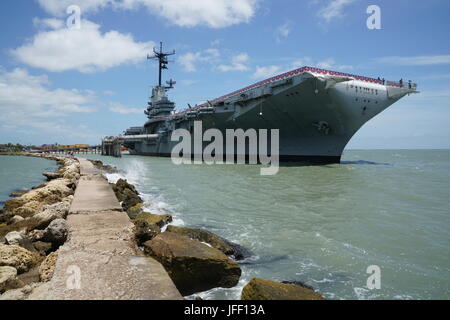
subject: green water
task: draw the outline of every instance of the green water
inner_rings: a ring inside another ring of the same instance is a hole
[[[170,159],[133,156],[125,156],[121,159],[93,156],[124,171],[123,175],[131,181],[151,204],[148,208],[156,212],[169,212],[175,214],[175,224],[204,227],[230,240],[240,243],[253,251],[254,255],[242,265],[243,275],[239,286],[232,289],[216,289],[200,295],[209,299],[239,299],[241,288],[252,277],[280,280],[299,280],[311,285],[327,298],[334,299],[450,299],[450,150],[438,151],[346,151],[343,164],[320,166],[283,166],[277,176],[259,176],[259,166],[239,165],[173,165]],[[381,289],[369,290],[366,285],[369,275],[365,272],[371,264],[381,268]],[[120,175],[111,175],[109,179],[117,179]]]
[[[215,289],[199,295],[208,299],[239,299],[242,286],[253,277],[277,280],[300,280],[312,286],[328,299],[450,299],[450,150],[438,151],[346,151],[343,164],[322,166],[283,166],[277,176],[259,176],[259,166],[239,165],[190,165],[176,166],[167,158],[128,156],[118,159],[109,157],[89,156],[118,167],[124,172],[108,176],[112,181],[124,176],[137,186],[146,201],[150,202],[149,209],[156,213],[168,212],[175,215],[175,224],[203,227],[252,250],[254,255],[242,264],[243,275],[238,286],[231,289]],[[375,264],[381,268],[381,289],[368,290],[366,268]],[[14,160],[8,164],[22,170]],[[2,176],[6,166],[2,163]]]
[[[46,180],[42,173],[46,171],[54,171],[58,168],[56,162],[44,159],[32,157],[10,156],[0,156],[0,208],[3,207],[4,202],[9,199],[9,194],[16,191],[25,190],[29,189],[46,181]]]

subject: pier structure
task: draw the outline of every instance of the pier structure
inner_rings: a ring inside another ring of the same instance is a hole
[[[64,147],[57,147],[48,149],[40,150],[33,150],[29,152],[31,153],[45,154],[43,153],[51,154],[62,154],[66,155],[70,153],[77,154],[100,154],[102,149],[102,145],[95,145],[97,146],[77,147],[72,147],[68,148]]]
[[[121,151],[123,140],[119,137],[114,137],[110,136],[112,137],[107,137],[102,140],[101,150],[101,154],[105,156],[121,157]]]
[[[181,300],[182,297],[167,272],[161,264],[153,258],[145,256],[137,247],[134,240],[133,224],[126,213],[122,209],[108,181],[102,176],[100,171],[88,160],[78,158],[80,165],[80,179],[66,220],[70,230],[70,238],[59,250],[58,256],[53,277],[33,299],[58,300]]]

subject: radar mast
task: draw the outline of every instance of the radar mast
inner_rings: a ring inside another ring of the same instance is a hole
[[[163,52],[163,42],[160,42],[160,47],[158,52],[155,48],[153,49],[154,55],[152,56],[148,55],[146,59],[157,59],[159,62],[159,81],[158,83],[159,87],[162,87],[162,70],[168,70],[167,66],[169,62],[168,57],[176,54],[175,50],[169,53]],[[176,82],[175,83],[172,79],[166,83],[170,86],[168,87],[164,87],[167,89],[171,89]]]

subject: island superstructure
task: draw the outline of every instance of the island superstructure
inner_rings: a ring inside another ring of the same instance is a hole
[[[151,57],[159,60],[159,82],[152,90],[152,94],[145,113],[149,120],[141,127],[131,127],[122,136],[110,138],[118,139],[129,149],[131,154],[150,156],[171,156],[172,149],[178,142],[171,141],[172,132],[177,129],[186,129],[192,133],[195,121],[201,121],[203,131],[213,128],[218,129],[225,134],[225,129],[279,129],[279,149],[280,161],[305,161],[313,163],[339,163],[344,149],[350,140],[364,124],[402,98],[418,91],[415,83],[394,82],[310,67],[302,67],[270,78],[212,100],[179,112],[175,112],[175,103],[169,100],[167,93],[176,83],[171,80],[167,82],[168,86],[162,86],[162,70],[167,69],[168,61],[167,57],[176,53],[163,53],[162,44],[159,51],[154,50],[155,55]]]

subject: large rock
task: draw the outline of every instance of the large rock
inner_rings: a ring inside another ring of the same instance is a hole
[[[250,256],[251,255],[249,251],[240,246],[222,238],[207,230],[194,228],[174,226],[170,225],[167,229],[167,232],[171,232],[187,236],[192,239],[207,243],[213,247],[221,251],[225,254],[229,256],[233,256],[237,260],[241,260]]]
[[[35,252],[37,252],[36,251],[32,243],[28,237],[26,236],[25,232],[22,232],[15,231],[8,233],[5,237],[5,243],[8,245],[16,245],[24,248],[30,251]]]
[[[79,179],[80,177],[80,165],[78,161],[74,159],[66,159],[65,161],[64,159],[63,167],[59,170],[61,177],[67,180],[75,181]]]
[[[16,245],[20,246],[20,243],[24,241],[25,237],[26,237],[24,233],[15,231],[8,233],[5,237],[5,243],[9,245]]]
[[[25,218],[31,217],[37,213],[42,209],[42,204],[40,201],[32,200],[15,209],[11,212],[11,214]]]
[[[43,207],[43,211],[38,213],[33,216],[33,219],[36,220],[36,224],[35,229],[45,229],[53,220],[58,219],[64,219],[67,217],[71,202],[69,199],[65,199],[62,201],[51,205],[47,205]]]
[[[243,288],[241,299],[244,300],[325,300],[322,296],[311,289],[292,284],[285,284],[273,281],[254,278]]]
[[[8,290],[20,288],[23,284],[22,283],[17,277],[17,270],[13,267],[7,266],[3,266],[1,267],[0,268],[0,294]]]
[[[44,230],[44,235],[42,239],[47,242],[51,242],[54,246],[54,247],[58,247],[64,243],[67,239],[68,233],[68,226],[66,220],[62,219],[57,219],[52,221],[48,227]]]
[[[41,256],[45,256],[51,252],[52,250],[52,243],[49,242],[37,241],[33,243],[34,248]]]
[[[63,177],[61,176],[63,175],[59,172],[44,172],[43,174],[47,179],[49,181]]]
[[[135,219],[137,216],[138,215],[143,212],[143,208],[145,204],[143,203],[139,203],[134,206],[128,209],[127,212],[127,213],[130,218],[131,219]]]
[[[13,192],[9,195],[12,199],[13,198],[19,197],[27,193],[28,192],[30,191],[28,190],[21,190],[19,191]]]
[[[161,228],[172,221],[173,220],[172,216],[168,214],[162,215],[153,214],[148,212],[142,212],[136,216],[135,221],[144,221],[150,225],[154,224]]]
[[[28,233],[28,237],[32,242],[41,241],[44,236],[44,230],[42,230],[36,229],[38,230],[33,230]]]
[[[45,205],[43,208],[44,212],[48,212],[53,214],[54,215],[58,218],[66,219],[68,214],[73,196],[69,196],[69,197],[62,199],[62,201],[49,205]]]
[[[125,189],[123,193],[124,197],[125,197],[123,201],[122,202],[122,207],[124,211],[128,211],[131,207],[133,207],[138,204],[143,202],[141,198],[129,189]]]
[[[113,167],[109,165],[105,165],[101,162],[103,161],[93,160],[88,160],[92,163],[93,163],[96,168],[106,172],[107,173],[116,173],[118,172],[117,168]]]
[[[137,195],[138,195],[138,193],[134,186],[131,184],[125,179],[119,179],[116,183],[114,187],[115,191],[120,192],[118,193],[123,193],[125,189],[129,189],[134,193]],[[120,202],[120,199],[119,200]]]
[[[16,268],[19,273],[23,273],[28,271],[31,268],[38,264],[40,260],[40,256],[38,254],[25,249],[19,246],[12,245],[8,245],[0,244],[0,266],[10,266]]]
[[[8,301],[27,300],[25,299],[34,300],[46,300],[46,294],[50,289],[49,283],[32,283],[34,284],[27,285],[19,289],[10,290],[6,292],[2,295],[0,295],[0,301]]]
[[[128,183],[128,181],[124,179],[119,179],[114,186],[112,184],[113,190],[118,200],[118,201],[122,203],[122,208],[126,211],[138,204],[143,202],[139,195],[139,194],[134,186]]]
[[[12,217],[9,221],[10,224],[14,224],[20,222],[24,220],[24,218],[20,216],[15,215],[15,216]]]
[[[12,199],[6,202],[4,208],[6,213],[10,213],[14,215],[19,215],[23,217],[29,217],[42,210],[43,205],[53,204],[74,193],[73,190],[67,186],[73,183],[72,181],[64,179],[57,179],[49,182],[40,188],[32,190],[20,197]]]
[[[238,264],[229,258],[223,253],[216,249],[182,235],[165,232],[157,236],[153,239],[144,243],[144,249],[145,253],[153,257],[163,265],[171,277],[181,294],[185,296],[204,291],[217,287],[231,288],[237,284],[241,274],[241,270]]]
[[[148,222],[141,220],[137,220],[139,221],[134,221],[135,227],[135,237],[136,241],[139,246],[143,244],[145,242],[151,240],[159,234],[161,233],[161,229],[155,224],[149,224]]]
[[[45,211],[35,214],[32,218],[28,218],[31,220],[31,219],[35,222],[34,225],[34,229],[44,230],[52,221],[58,218],[54,213],[46,211]]]
[[[42,282],[46,282],[50,281],[53,276],[56,264],[57,256],[58,258],[58,252],[54,252],[49,255],[46,258],[41,264],[39,268],[39,273],[40,281]]]

